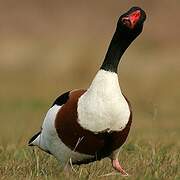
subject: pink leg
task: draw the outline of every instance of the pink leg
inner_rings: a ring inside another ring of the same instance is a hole
[[[127,174],[126,172],[121,166],[118,160],[119,159],[114,159],[113,161],[112,159],[112,164],[113,168],[120,172],[123,176],[128,176],[128,172]]]

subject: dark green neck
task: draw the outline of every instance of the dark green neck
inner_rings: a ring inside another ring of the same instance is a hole
[[[128,38],[124,35],[126,34],[122,34],[116,30],[116,31],[112,39],[110,44],[106,55],[102,65],[100,69],[117,73],[117,70],[119,62],[121,58],[125,51],[129,46],[134,39],[135,38]]]

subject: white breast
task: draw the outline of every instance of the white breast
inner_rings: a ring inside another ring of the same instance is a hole
[[[79,124],[83,127],[94,132],[98,132],[106,130],[113,131],[120,130],[124,129],[129,120],[130,112],[128,104],[121,92],[118,80],[118,77],[116,73],[103,70],[99,70],[99,71],[95,77],[90,87],[85,94],[82,95],[78,102],[78,112]]]

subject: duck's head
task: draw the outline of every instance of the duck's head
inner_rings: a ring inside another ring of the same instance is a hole
[[[142,31],[143,27],[143,24],[146,18],[146,14],[145,13],[141,8],[137,7],[132,7],[131,9],[124,14],[120,16],[120,17],[117,24],[117,29],[116,31],[120,34],[127,37],[128,36],[136,38]]]

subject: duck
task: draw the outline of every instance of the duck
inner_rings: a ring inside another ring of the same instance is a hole
[[[132,112],[130,103],[122,91],[120,85],[117,72],[119,63],[123,55],[132,42],[141,34],[146,16],[146,12],[139,7],[133,7],[119,17],[116,28],[103,62],[96,74],[88,89],[81,89],[71,90],[61,95],[53,102],[45,116],[42,126],[39,132],[34,135],[28,142],[28,146],[37,146],[42,150],[54,156],[58,160],[60,165],[64,167],[71,163],[79,165],[97,161],[107,157],[111,158],[112,167],[122,175],[127,176],[128,174],[119,162],[119,154],[121,146],[124,144],[128,136],[132,122]]]

